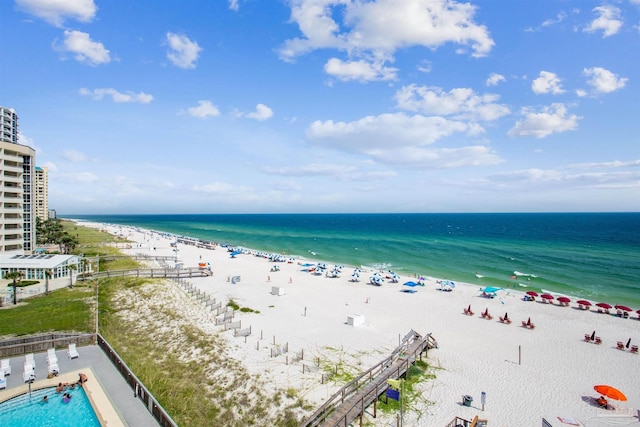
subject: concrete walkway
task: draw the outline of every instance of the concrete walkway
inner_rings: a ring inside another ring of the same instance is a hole
[[[134,392],[104,353],[96,344],[88,346],[78,347],[79,358],[69,359],[66,349],[56,351],[60,373],[64,374],[68,372],[91,368],[97,379],[125,426],[138,427],[157,427],[159,424],[147,410],[143,402],[134,396]],[[24,388],[25,384],[23,377],[24,356],[9,359],[13,373],[6,377],[8,389],[0,391],[0,402],[14,394],[17,388]],[[33,387],[38,388],[38,379],[47,379],[47,367],[46,352],[34,353],[36,380]]]

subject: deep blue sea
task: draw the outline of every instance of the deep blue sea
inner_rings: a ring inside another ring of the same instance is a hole
[[[383,266],[400,274],[418,274],[487,286],[552,292],[615,304],[624,304],[640,310],[640,213],[505,213],[501,214],[226,214],[174,215],[68,215],[69,218],[139,227],[212,241],[348,266]],[[524,274],[515,279],[510,278],[516,271]]]

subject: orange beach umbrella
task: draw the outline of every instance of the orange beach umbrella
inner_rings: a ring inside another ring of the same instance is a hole
[[[620,401],[626,401],[627,397],[619,390],[615,388],[608,385],[596,385],[593,389],[600,394],[609,398]]]

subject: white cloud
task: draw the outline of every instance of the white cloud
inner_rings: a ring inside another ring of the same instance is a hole
[[[194,117],[201,118],[214,117],[220,115],[219,109],[215,106],[208,100],[202,100],[198,102],[198,107],[192,107],[187,110],[188,114]]]
[[[276,175],[296,177],[315,177],[320,176],[333,177],[343,181],[359,181],[368,182],[376,180],[385,180],[397,176],[397,173],[393,171],[359,171],[352,165],[348,165],[333,163],[315,163],[311,164],[287,167],[264,167],[262,171],[270,175]]]
[[[43,166],[47,168],[49,172],[54,172],[58,171],[58,168],[56,164],[50,161],[45,161],[47,162],[44,162]]]
[[[591,33],[598,31],[603,31],[603,38],[617,34],[622,26],[623,22],[620,18],[621,12],[619,8],[611,5],[604,5],[593,8],[593,12],[599,16],[591,22],[583,31]]]
[[[428,147],[439,140],[457,133],[477,133],[477,126],[439,117],[427,117],[420,115],[409,116],[401,113],[365,117],[359,120],[351,122],[315,121],[307,129],[307,137],[316,143],[342,151],[365,155],[381,164],[398,164],[417,167],[427,166],[440,167],[456,167],[464,165],[495,164],[501,161],[498,156],[486,147],[473,146],[441,149]]]
[[[237,12],[239,9],[239,0],[229,0],[229,9]]]
[[[555,95],[564,93],[566,91],[562,89],[561,79],[554,73],[546,71],[541,71],[538,78],[533,81],[531,87],[534,93],[539,94],[548,94],[550,93]]]
[[[561,12],[557,14],[555,19],[551,19],[545,20],[542,24],[543,27],[554,25],[563,21],[566,17],[566,13],[562,12]]]
[[[363,81],[370,77],[378,80],[388,79],[393,70],[384,67],[384,62],[391,61],[396,50],[414,46],[420,46],[435,49],[447,43],[457,44],[461,53],[469,49],[472,56],[478,57],[487,56],[494,44],[486,27],[473,22],[476,7],[468,3],[458,3],[454,1],[408,0],[382,0],[366,2],[358,2],[347,0],[292,0],[291,21],[297,23],[303,37],[286,40],[279,53],[283,60],[289,60],[317,49],[336,49],[346,52],[350,58],[346,61],[332,60],[324,68],[346,78]],[[382,62],[378,64],[368,58],[379,58]],[[335,17],[342,17],[342,22],[336,22]]]
[[[91,22],[95,16],[97,8],[92,0],[16,0],[16,5],[19,9],[44,20],[49,23],[57,27],[62,27],[66,19],[73,19],[84,23]]]
[[[196,42],[190,40],[187,36],[168,32],[166,35],[167,42],[169,47],[167,54],[167,58],[176,66],[187,69],[195,68],[195,63],[198,59],[199,55],[202,50]]]
[[[91,40],[89,34],[75,30],[64,30],[64,40],[62,46],[57,47],[59,50],[75,54],[75,59],[82,63],[86,63],[90,65],[96,65],[108,63],[111,61],[109,49],[108,51],[102,43]]]
[[[508,131],[508,135],[513,137],[518,136],[533,136],[537,138],[542,138],[553,134],[577,129],[579,120],[582,118],[575,115],[568,115],[565,105],[560,102],[544,108],[539,112],[535,112],[528,108],[523,109],[522,114],[525,116],[523,120],[516,122],[513,128]]]
[[[333,76],[342,81],[361,81],[394,80],[397,74],[397,68],[385,67],[382,61],[372,62],[365,60],[347,61],[343,61],[337,58],[332,58],[327,61],[324,67],[326,73]]]
[[[91,90],[82,87],[78,92],[82,95],[91,97],[96,100],[101,100],[106,96],[110,96],[115,103],[140,103],[144,104],[149,103],[153,100],[153,96],[142,92],[136,93],[130,92],[123,93],[111,88],[99,88]]]
[[[263,104],[258,104],[256,107],[256,111],[251,113],[246,114],[246,117],[260,121],[264,121],[267,120],[273,116],[273,112],[271,108]]]
[[[73,162],[83,162],[87,160],[85,154],[76,150],[71,149],[67,149],[62,152],[62,158],[68,161]]]
[[[487,86],[495,86],[502,82],[506,81],[506,79],[503,75],[496,73],[491,73],[485,82],[486,87]]]
[[[238,196],[242,194],[249,194],[253,191],[251,188],[244,186],[227,183],[225,182],[216,181],[214,182],[202,185],[197,185],[193,187],[194,191],[202,193],[220,195],[229,195]]]
[[[619,77],[610,71],[601,67],[594,67],[590,68],[585,68],[582,73],[588,78],[587,82],[597,93],[610,93],[615,91],[624,87],[628,79]]]
[[[409,85],[398,90],[395,95],[398,108],[410,111],[430,114],[450,116],[461,119],[471,119],[489,121],[495,120],[510,113],[508,107],[495,103],[499,99],[499,95],[491,94],[478,95],[470,88],[456,88],[446,92],[440,87],[428,87]]]

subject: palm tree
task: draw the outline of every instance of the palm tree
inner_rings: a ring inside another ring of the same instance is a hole
[[[17,286],[18,284],[24,276],[24,273],[20,271],[12,271],[5,274],[5,278],[12,280],[13,298],[13,304],[17,306]]]
[[[86,274],[87,266],[89,263],[87,259],[83,257],[80,261],[80,263],[82,278],[83,282],[85,280]]]
[[[49,293],[49,279],[50,279],[52,275],[52,271],[50,270],[46,270],[44,271],[45,279],[45,295],[48,295]]]
[[[69,271],[70,281],[70,288],[74,287],[73,286],[73,272],[78,269],[76,264],[71,264],[66,266]]]

